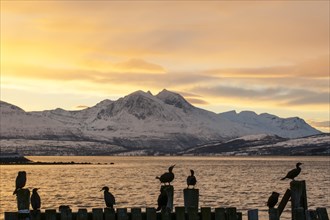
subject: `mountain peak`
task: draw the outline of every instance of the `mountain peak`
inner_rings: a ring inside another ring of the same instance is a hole
[[[180,95],[180,94],[169,91],[165,89],[164,89],[156,95],[157,98],[161,100],[165,103],[169,105],[172,105],[179,108],[186,110],[193,108],[193,106]]]

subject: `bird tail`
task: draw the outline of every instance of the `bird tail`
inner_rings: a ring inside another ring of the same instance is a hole
[[[286,178],[287,177],[283,177],[282,179],[281,177],[281,180],[285,180]]]
[[[156,179],[160,179],[160,177],[156,176]]]
[[[13,193],[13,195],[17,194],[17,189],[15,189]]]
[[[160,211],[161,210],[161,206],[158,206],[156,210],[156,211]]]

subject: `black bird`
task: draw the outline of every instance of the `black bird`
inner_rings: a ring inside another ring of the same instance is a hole
[[[161,186],[160,192],[161,192],[159,196],[158,197],[157,203],[158,207],[157,207],[156,211],[165,211],[167,207],[168,200],[168,196],[164,188],[162,187]]]
[[[104,190],[104,198],[106,206],[107,207],[113,208],[113,204],[114,205],[116,204],[115,199],[115,198],[109,191],[109,187],[105,186],[104,186],[101,191]]]
[[[17,176],[16,178],[16,182],[15,187],[16,187],[13,193],[13,195],[14,195],[18,192],[16,191],[24,187],[26,183],[26,172],[24,171],[19,171]]]
[[[291,170],[291,171],[288,172],[286,176],[281,179],[282,180],[286,179],[286,178],[294,180],[294,178],[298,176],[300,174],[301,170],[300,165],[301,165],[303,164],[299,162],[296,164],[296,168]]]
[[[191,174],[191,175],[187,177],[187,188],[189,188],[189,186],[193,186],[193,189],[196,184],[197,182],[195,175],[194,177],[194,170],[190,170]]]
[[[41,200],[39,195],[37,191],[38,189],[39,188],[35,188],[32,190],[31,201],[31,205],[33,209],[33,210],[37,210],[40,209],[41,205]]]
[[[173,181],[174,177],[174,173],[172,171],[175,165],[173,165],[169,167],[168,170],[170,172],[167,172],[163,174],[159,177],[157,175],[156,179],[159,179],[162,184],[163,182],[165,186],[167,182],[170,186],[170,182]]]
[[[280,194],[276,192],[272,192],[272,193],[267,202],[267,206],[270,208],[274,208],[278,201],[279,195]]]

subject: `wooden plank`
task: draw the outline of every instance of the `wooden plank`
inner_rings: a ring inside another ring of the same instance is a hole
[[[88,216],[87,209],[78,209],[76,220],[88,220]]]
[[[226,220],[225,208],[217,207],[219,208],[215,208],[215,220]]]
[[[278,206],[278,211],[280,217],[282,213],[289,200],[291,196],[291,190],[289,189],[287,189],[280,202]]]
[[[103,209],[101,208],[93,208],[92,211],[92,219],[95,220],[103,220]]]
[[[188,214],[188,219],[191,220],[199,220],[198,209],[199,208],[192,207],[188,207],[188,212],[187,216]]]
[[[188,211],[188,207],[193,207],[198,208],[199,206],[199,190],[197,189],[185,189],[183,190],[184,196],[184,205],[186,209],[186,211]]]
[[[318,215],[319,220],[329,220],[329,219],[326,208],[317,208],[316,211]]]
[[[51,209],[49,210],[45,210],[45,220],[56,220],[56,210],[55,209]]]
[[[72,220],[72,213],[71,209],[62,209],[60,213],[61,219],[62,220]]]
[[[211,220],[211,208],[209,207],[201,207],[201,214],[202,220]]]
[[[229,207],[225,209],[226,215],[226,220],[237,220],[237,211],[235,207]]]
[[[18,213],[16,212],[5,212],[4,215],[4,220],[18,220]]]
[[[185,220],[185,207],[175,207],[175,210],[176,218],[174,219],[179,220]]]
[[[304,211],[308,209],[307,204],[306,189],[306,185],[304,180],[302,181],[294,181],[294,180],[290,182],[291,197],[291,201],[292,215],[294,215],[295,209],[302,207]]]
[[[108,208],[108,207],[104,209],[104,219],[107,220],[115,220],[116,218],[116,214],[114,209],[112,208]]]
[[[292,219],[295,220],[304,220],[305,218],[305,211],[303,207],[298,207],[300,208],[295,208],[293,211]]]
[[[146,210],[146,220],[155,220],[157,219],[156,210],[157,209],[153,208],[147,207]]]
[[[273,208],[269,209],[269,220],[279,220],[280,218],[279,217],[279,213],[277,208]]]
[[[118,208],[117,211],[117,219],[120,220],[128,220],[127,208]]]
[[[306,213],[306,220],[318,220],[318,218],[316,210],[306,210],[305,215]]]
[[[258,209],[250,209],[252,210],[248,210],[248,220],[258,220]]]
[[[142,220],[142,215],[141,208],[132,208],[131,211],[131,220]]]
[[[242,220],[242,212],[237,212],[237,220]]]

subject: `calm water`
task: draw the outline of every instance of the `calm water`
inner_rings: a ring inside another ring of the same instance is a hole
[[[183,190],[186,186],[186,178],[189,174],[189,169],[194,169],[198,182],[196,188],[200,189],[200,206],[217,207],[226,207],[233,206],[243,213],[243,219],[247,219],[246,215],[248,209],[258,209],[262,219],[268,219],[266,201],[273,190],[281,193],[280,199],[289,186],[290,180],[278,180],[294,167],[297,161],[303,162],[302,171],[297,180],[306,180],[308,203],[310,208],[325,207],[330,211],[330,157],[188,157],[28,157],[35,161],[61,161],[92,162],[94,165],[3,165],[0,169],[0,185],[1,189],[0,214],[2,220],[4,211],[16,211],[16,197],[12,195],[15,185],[15,180],[18,171],[23,170],[27,172],[27,182],[26,186],[32,190],[32,188],[40,188],[39,193],[42,200],[42,209],[58,208],[61,204],[70,205],[74,212],[80,208],[86,208],[90,211],[97,207],[104,207],[103,194],[100,190],[104,186],[109,186],[117,201],[117,207],[155,207],[160,187],[159,180],[154,179],[156,175],[160,175],[167,170],[170,165],[176,164],[174,169],[175,177],[173,184],[175,188],[174,206],[183,206]],[[286,210],[281,219],[289,219],[289,205]],[[115,164],[110,165],[111,161]]]

